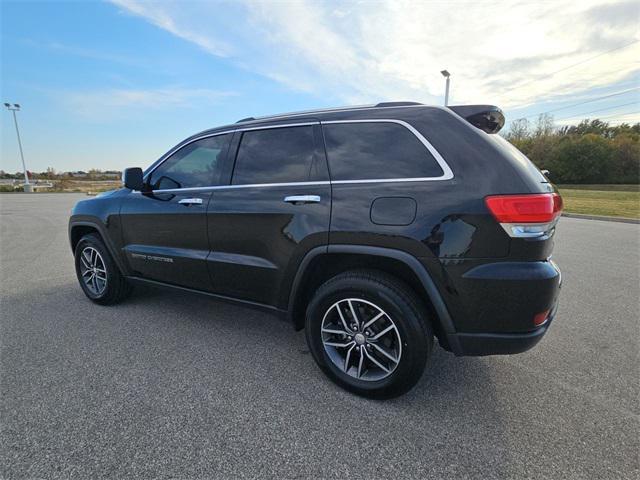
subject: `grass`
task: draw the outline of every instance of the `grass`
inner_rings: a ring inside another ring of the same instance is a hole
[[[585,185],[577,184],[558,184],[557,187],[562,190],[568,189],[577,190],[586,190],[609,191],[621,191],[640,192],[640,184],[583,184]]]
[[[558,187],[564,201],[564,211],[568,213],[574,213],[594,215],[622,217],[640,219],[640,192],[636,186],[630,186],[637,188],[627,191],[605,189],[608,187],[622,187],[617,185],[600,185],[601,190],[580,187],[590,187],[592,186],[570,185],[572,186],[559,185]]]

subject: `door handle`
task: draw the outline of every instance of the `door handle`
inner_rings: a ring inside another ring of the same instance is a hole
[[[178,202],[179,204],[188,205],[193,205],[195,204],[200,205],[204,202],[201,198],[185,198],[187,199],[182,199]]]
[[[317,195],[294,195],[292,196],[287,196],[284,198],[284,202],[294,204],[294,205],[298,204],[319,203],[321,199],[321,197]]]

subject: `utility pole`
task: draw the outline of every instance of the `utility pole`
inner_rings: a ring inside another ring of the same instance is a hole
[[[446,79],[446,85],[445,96],[444,105],[448,107],[449,99],[450,79],[450,74],[447,70],[443,70],[440,72]]]
[[[16,104],[4,103],[5,107],[13,113],[14,122],[16,131],[17,137],[23,168],[24,173],[25,183],[23,187],[25,192],[29,193],[33,192],[33,188],[29,181],[28,175],[24,158],[20,135],[18,125],[17,119],[16,112],[20,110],[20,105]]]

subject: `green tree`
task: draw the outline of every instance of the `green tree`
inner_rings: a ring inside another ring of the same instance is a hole
[[[613,162],[611,176],[611,183],[621,183],[636,184],[640,182],[640,143],[638,134],[626,133],[615,135],[613,142]]]
[[[593,133],[579,136],[569,135],[561,138],[550,162],[550,168],[553,180],[557,183],[608,183],[613,175],[612,170],[612,150],[607,139]]]
[[[598,119],[584,120],[576,125],[556,128],[550,115],[541,115],[533,128],[524,118],[514,121],[505,136],[540,168],[550,170],[552,180],[557,183],[640,183],[640,123],[630,125],[624,123],[616,126]]]

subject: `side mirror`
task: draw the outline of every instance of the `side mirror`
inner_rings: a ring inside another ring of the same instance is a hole
[[[127,168],[123,171],[122,178],[123,183],[125,187],[134,190],[141,191],[143,188],[143,172],[141,168],[137,167]]]

